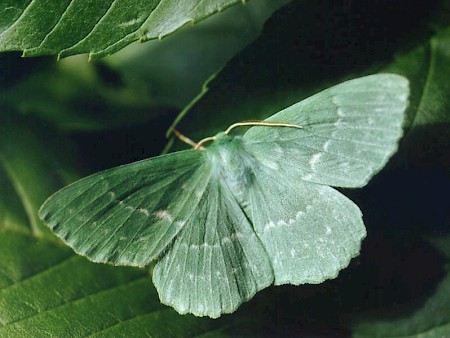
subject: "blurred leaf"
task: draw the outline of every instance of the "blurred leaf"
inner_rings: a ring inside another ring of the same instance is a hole
[[[13,184],[9,174],[3,162],[4,161],[2,156],[0,156],[0,190],[2,197],[0,200],[0,228],[14,228],[18,230],[31,231],[27,223],[27,215],[16,190]]]
[[[50,140],[53,136],[41,128],[30,129],[28,123],[13,114],[3,107],[3,111],[0,115],[0,123],[2,130],[0,136],[0,229],[5,228],[20,229],[29,232],[38,237],[45,235],[54,237],[37,215],[37,211],[45,199],[59,187],[66,184],[77,176],[68,165],[62,165],[50,149],[54,146]],[[65,148],[66,156],[69,152],[69,148]],[[61,147],[65,143],[58,143]]]
[[[22,81],[32,74],[38,70],[41,70],[47,68],[49,64],[48,60],[45,58],[24,58],[20,57],[20,53],[16,52],[10,52],[8,53],[0,53],[0,94],[6,88],[7,88]]]
[[[23,50],[25,56],[48,55],[58,55],[58,58],[81,53],[89,53],[90,58],[96,58],[112,54],[134,41],[138,40],[142,42],[151,39],[161,38],[173,32],[185,24],[197,22],[230,6],[240,3],[240,0],[178,1],[170,1],[155,0],[150,2],[145,0],[110,0],[68,1],[6,0],[0,6],[1,17],[0,22],[0,51]]]
[[[109,70],[104,65],[97,63],[89,63],[80,56],[65,59],[57,63],[40,69],[29,75],[26,79],[6,88],[0,92],[0,104],[9,105],[22,114],[36,116],[52,123],[62,130],[77,131],[81,130],[88,131],[116,128],[125,124],[130,125],[150,121],[170,112],[174,115],[173,107],[163,106],[154,98],[139,90],[122,85],[119,78],[114,84],[114,74],[101,74]]]
[[[200,91],[203,83],[207,78],[224,66],[224,64],[260,34],[263,24],[274,11],[289,1],[287,0],[258,0],[250,2],[244,6],[235,6],[224,12],[215,15],[209,19],[195,25],[186,26],[179,30],[176,34],[169,36],[158,43],[141,46],[136,44],[131,45],[112,56],[104,59],[105,63],[122,75],[125,83],[132,88],[138,89],[147,93],[153,97],[157,97],[159,101],[182,108]]]
[[[450,236],[445,238],[440,238],[438,248],[443,246],[447,261],[447,274],[429,297],[421,306],[417,308],[413,305],[408,308],[394,309],[385,313],[365,318],[360,318],[354,325],[353,332],[355,337],[445,337],[450,336],[450,263],[449,258]]]

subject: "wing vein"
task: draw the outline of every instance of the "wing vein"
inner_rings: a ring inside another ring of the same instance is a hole
[[[141,202],[136,208],[132,207],[134,208],[123,222],[117,226],[115,230],[112,233],[97,250],[99,252],[103,250],[111,241],[115,236],[125,225],[132,217],[136,212],[139,208],[141,208],[145,201],[143,198]],[[129,242],[122,250],[121,254],[118,256],[117,260],[121,260],[120,259],[124,254],[129,246],[133,241],[136,237],[135,235]],[[140,233],[143,227],[148,225],[148,223],[142,221],[142,225],[136,233]],[[98,230],[100,227],[99,225]]]

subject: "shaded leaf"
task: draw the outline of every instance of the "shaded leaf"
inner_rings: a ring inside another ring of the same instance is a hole
[[[387,67],[387,71],[392,71],[408,77],[411,82],[411,103],[407,113],[407,120],[405,126],[408,132],[408,136],[404,141],[404,148],[410,163],[430,165],[433,161],[446,165],[450,164],[450,155],[448,151],[450,147],[450,98],[448,94],[450,90],[450,27],[447,27],[425,42],[413,49],[396,57],[395,61]]]
[[[96,58],[111,54],[117,51],[132,42],[138,40],[142,42],[151,39],[161,38],[171,33],[187,23],[194,23],[204,19],[209,16],[230,6],[241,3],[237,0],[213,0],[203,1],[195,0],[185,1],[157,0],[153,1],[139,0],[63,1],[41,1],[33,0],[11,1],[7,0],[0,5],[0,13],[2,13],[0,40],[0,50],[23,50],[25,56],[48,55],[58,55],[58,58],[81,53],[89,53],[89,58]]]
[[[439,283],[434,291],[423,304],[418,307],[412,306],[410,308],[396,309],[391,310],[388,314],[382,314],[360,319],[354,324],[353,331],[354,337],[447,337],[450,333],[450,274],[448,270],[449,264],[448,258],[449,258],[450,237],[439,238],[437,247],[443,247],[447,260],[447,274]]]
[[[448,80],[450,76],[450,27],[448,27],[415,48],[407,52],[396,56],[394,62],[385,69],[408,77],[411,81],[413,94],[411,97],[410,108],[408,111],[406,126],[410,128],[417,128],[426,125],[436,125],[442,123],[450,122],[450,114],[448,114],[450,103],[450,97],[447,95],[450,90],[450,84]]]
[[[136,88],[124,86],[119,78],[115,84],[112,78],[115,74],[101,74],[110,71],[103,63],[89,63],[81,56],[68,58],[56,63],[42,67],[23,80],[0,91],[0,104],[10,106],[23,115],[34,116],[50,122],[59,129],[71,131],[90,131],[115,128],[122,126],[148,122],[166,114],[174,113],[173,106],[163,106],[158,99]],[[28,63],[21,65],[25,68]]]

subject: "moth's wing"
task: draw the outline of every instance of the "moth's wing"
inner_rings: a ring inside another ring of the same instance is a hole
[[[257,292],[273,283],[273,273],[268,257],[249,220],[227,187],[217,179],[211,179],[194,213],[191,214],[186,224],[166,253],[157,263],[154,269],[153,280],[162,302],[173,307],[180,313],[192,313],[198,316],[218,317],[223,313],[231,313],[243,302],[251,298]]]
[[[210,169],[206,166],[204,151],[189,150],[152,158],[100,172],[80,180],[59,191],[50,197],[42,206],[39,213],[44,222],[49,225],[53,232],[77,252],[93,261],[125,265],[144,266],[157,257],[176,236],[197,206],[208,182]]]
[[[391,74],[379,74],[348,81],[330,88],[289,107],[270,117],[266,121],[289,123],[302,126],[302,129],[286,127],[251,127],[244,136],[249,148],[260,161],[275,162],[284,170],[294,171],[299,178],[310,182],[343,187],[363,187],[373,175],[381,169],[397,148],[397,143],[402,133],[402,124],[409,91],[407,78]]]
[[[266,251],[270,258],[275,277],[275,284],[289,284],[320,283],[327,279],[335,278],[340,270],[348,265],[352,257],[358,255],[361,243],[366,234],[360,210],[353,202],[331,187],[307,182],[277,173],[269,168],[260,167],[254,174],[252,184],[249,190],[249,206],[254,228]]]

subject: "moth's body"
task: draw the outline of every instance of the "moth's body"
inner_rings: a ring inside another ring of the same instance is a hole
[[[249,153],[245,146],[245,141],[242,136],[235,136],[226,134],[222,132],[215,136],[215,140],[211,145],[206,148],[206,152],[207,160],[212,167],[212,175],[225,183],[235,197],[241,204],[245,204],[248,197],[248,190],[252,183],[254,175],[253,170],[259,165],[251,153]]]
[[[40,216],[52,230],[78,253],[94,261],[119,265],[145,266],[157,259],[153,274],[153,281],[162,302],[172,306],[179,312],[214,317],[235,311],[238,306],[269,285],[319,283],[336,276],[359,252],[361,242],[366,233],[360,210],[355,204],[332,187],[362,187],[380,170],[395,151],[402,132],[402,123],[408,95],[408,81],[402,77],[390,74],[380,74],[349,81],[328,89],[281,111],[261,123],[256,123],[242,136],[228,136],[234,124],[224,132],[200,141],[193,149],[161,156],[100,172],[72,184],[51,196],[40,209]],[[205,148],[206,141],[214,141]]]

